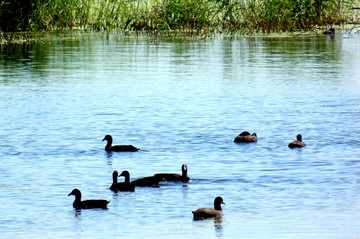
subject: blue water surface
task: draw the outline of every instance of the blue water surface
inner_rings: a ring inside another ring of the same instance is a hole
[[[210,38],[205,40],[191,39],[157,39],[144,35],[128,35],[113,33],[74,33],[46,36],[43,41],[22,46],[14,45],[1,46],[0,63],[0,238],[283,238],[360,238],[360,39],[358,35],[340,34],[335,36]],[[136,192],[113,192],[109,190],[114,170],[128,170],[134,179],[163,172],[180,173],[182,163],[187,163],[192,181],[188,183],[164,183],[158,188],[136,188]],[[215,196],[222,196],[227,204],[223,206],[225,215],[221,221],[193,221],[191,211],[201,207],[212,207]],[[75,188],[81,189],[84,199],[105,199],[110,201],[107,210],[96,209],[77,211],[72,208],[73,197],[66,196]],[[104,134],[112,134],[115,144],[132,144],[142,149],[138,152],[105,153]],[[260,141],[250,144],[234,144],[233,139],[244,130],[257,133]],[[300,149],[289,149],[287,144],[295,139],[300,132],[307,147]]]

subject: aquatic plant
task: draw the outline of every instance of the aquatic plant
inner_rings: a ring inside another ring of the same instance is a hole
[[[208,1],[204,0],[161,0],[163,1],[157,0],[154,3],[149,19],[155,29],[164,30],[179,29],[194,30],[205,29],[209,28],[212,24],[211,18],[212,16],[212,5]]]
[[[113,29],[120,30],[181,31],[204,31],[211,32],[215,30],[223,32],[270,32],[308,30],[317,25],[339,24],[347,21],[347,11],[356,0],[27,0],[0,0],[0,26],[3,31],[30,30],[86,29],[98,30],[102,29],[107,30]]]

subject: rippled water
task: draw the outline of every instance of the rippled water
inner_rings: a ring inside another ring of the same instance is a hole
[[[287,37],[219,38],[203,40],[155,40],[151,38],[99,33],[88,33],[50,38],[39,43],[23,46],[1,46],[0,65],[0,149],[0,238],[108,238],[112,237],[145,238],[360,238],[360,233],[360,53],[360,39],[358,35],[340,34],[334,37]],[[135,193],[124,192],[114,193],[108,189],[112,181],[112,170],[129,170],[133,179],[163,172],[179,172],[182,163],[187,163],[192,183],[165,183],[159,188],[137,188]],[[220,221],[193,221],[191,211],[201,207],[212,207],[215,196],[222,196],[227,204],[223,206],[225,217]],[[83,210],[77,213],[72,207],[73,197],[66,196],[74,188],[80,188],[84,199],[106,199],[111,201],[108,210]],[[105,143],[101,141],[105,134],[113,134],[115,144],[132,144],[142,149],[138,152],[108,154],[104,151]],[[259,142],[251,144],[233,144],[235,136],[245,130],[258,133]],[[290,149],[286,146],[300,132],[307,147],[303,149]]]

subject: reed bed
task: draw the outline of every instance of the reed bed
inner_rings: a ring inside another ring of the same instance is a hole
[[[349,15],[349,9],[356,4],[357,0],[27,0],[31,4],[20,5],[25,0],[0,0],[0,28],[4,31],[29,30],[66,30],[70,29],[101,30],[136,30],[156,31],[229,32],[245,33],[264,32],[268,33],[273,32],[306,30],[310,30],[319,25],[329,25],[347,23],[353,20],[354,16]]]

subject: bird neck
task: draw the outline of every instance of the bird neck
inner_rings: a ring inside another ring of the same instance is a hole
[[[111,148],[112,142],[108,141],[105,147],[106,152],[107,151]]]
[[[119,177],[117,175],[113,175],[113,184],[116,184],[118,182],[117,178]]]
[[[128,184],[130,183],[130,177],[129,176],[125,176],[125,183]]]
[[[80,205],[81,201],[81,195],[75,195],[75,199],[73,203],[74,208],[75,208],[79,207],[77,206]]]
[[[302,137],[301,136],[297,136],[297,141],[303,142],[302,141]]]
[[[214,209],[216,210],[220,210],[221,211],[222,210],[221,205],[221,203],[219,203],[215,202],[214,205]]]
[[[187,168],[186,167],[182,167],[182,177],[187,177]]]

